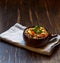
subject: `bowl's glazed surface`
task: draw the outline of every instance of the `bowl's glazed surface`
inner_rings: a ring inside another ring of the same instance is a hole
[[[50,36],[52,35],[48,34],[49,35],[45,38],[43,38],[37,39],[29,38],[27,35],[26,37],[25,30],[31,27],[27,27],[24,31],[23,33],[23,37],[25,41],[26,45],[33,47],[41,47],[47,44],[49,39],[50,39]]]

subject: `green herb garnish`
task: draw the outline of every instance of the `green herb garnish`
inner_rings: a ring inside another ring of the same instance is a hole
[[[41,26],[37,25],[33,28],[37,29],[40,28],[40,27]]]
[[[36,34],[37,29],[35,28],[33,28],[33,30]]]
[[[37,30],[36,33],[38,34],[40,34],[44,31],[40,30]]]
[[[41,27],[37,25],[33,28],[33,31],[38,34],[43,32],[41,31],[43,30],[37,30]]]
[[[40,30],[38,31],[41,33],[44,31]]]
[[[36,34],[38,28],[41,26],[36,25],[33,29],[33,30]]]

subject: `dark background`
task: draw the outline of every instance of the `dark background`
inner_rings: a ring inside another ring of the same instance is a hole
[[[55,33],[60,34],[60,0],[0,0],[0,33],[1,33],[7,30],[8,29],[17,22],[20,23],[25,26],[40,25],[46,27],[50,32],[51,33]],[[53,55],[49,57],[39,54],[29,51],[25,50],[26,49],[19,48],[15,46],[5,43],[3,42],[5,41],[0,41],[0,63],[60,63],[60,46],[56,47],[56,48],[54,52],[56,53],[51,54]]]

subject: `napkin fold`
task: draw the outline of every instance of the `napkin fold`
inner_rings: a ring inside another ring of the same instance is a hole
[[[28,46],[25,43],[24,39],[23,39],[23,32],[26,27],[18,23],[17,23],[7,30],[8,30],[0,34],[0,39],[4,40],[5,41],[9,43],[14,44],[15,45],[29,50],[34,52],[40,53],[40,54],[51,55],[52,52],[52,53],[55,46],[56,46],[60,44],[59,40],[60,40],[60,35],[55,36],[56,37],[51,39],[50,41],[52,41],[52,42],[49,43],[45,47],[42,47],[42,48],[33,48],[33,47]],[[54,39],[57,39],[54,41]],[[53,40],[53,41],[52,40]]]

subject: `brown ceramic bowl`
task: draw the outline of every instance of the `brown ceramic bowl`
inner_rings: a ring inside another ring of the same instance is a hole
[[[50,34],[47,34],[49,35],[45,38],[36,39],[30,38],[25,34],[25,30],[29,28],[33,28],[32,27],[27,27],[24,31],[23,33],[23,37],[25,41],[26,45],[33,47],[41,47],[47,44],[50,36]],[[48,30],[47,32],[49,33]]]

